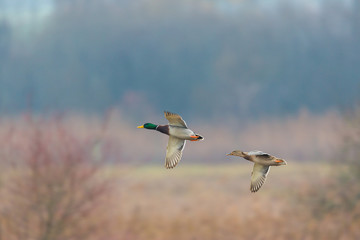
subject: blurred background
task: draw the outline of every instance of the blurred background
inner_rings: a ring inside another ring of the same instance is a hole
[[[360,156],[360,2],[355,0],[138,0],[0,0],[0,240],[135,239],[360,239]],[[181,163],[174,169],[168,171],[163,167],[167,141],[167,136],[135,128],[146,122],[165,125],[164,110],[180,114],[191,129],[205,137],[204,141],[187,143]],[[258,149],[288,160],[287,167],[272,168],[266,183],[258,193],[250,195],[249,188],[252,165],[244,160],[224,156],[235,149],[246,151]]]

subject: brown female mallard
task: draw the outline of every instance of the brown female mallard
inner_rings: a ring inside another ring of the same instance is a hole
[[[188,128],[184,120],[178,114],[172,113],[165,111],[164,114],[169,123],[168,125],[158,125],[150,123],[146,123],[142,126],[138,126],[138,128],[143,128],[153,130],[169,135],[169,139],[167,147],[165,163],[165,168],[174,168],[178,163],[181,159],[183,150],[185,145],[185,140],[196,141],[205,139],[201,135],[196,134]]]
[[[285,165],[287,164],[285,160],[278,158],[275,157],[261,151],[256,151],[244,152],[237,150],[236,150],[226,155],[229,155],[242,157],[247,160],[255,163],[254,164],[253,170],[251,176],[251,183],[250,188],[251,192],[257,192],[261,187],[264,183],[265,181],[270,168],[270,166],[276,166]]]

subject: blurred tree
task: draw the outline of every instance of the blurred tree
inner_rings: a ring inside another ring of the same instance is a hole
[[[0,69],[2,68],[5,61],[9,57],[11,46],[11,30],[9,24],[5,21],[0,21]]]
[[[351,9],[343,1],[322,1],[315,9],[308,2],[278,1],[272,5],[267,5],[260,1],[240,1],[232,11],[215,1],[174,1],[155,0],[150,5],[148,1],[91,1],[78,0],[74,1],[55,1],[55,11],[47,18],[42,33],[34,33],[28,41],[30,46],[24,48],[18,41],[11,39],[15,51],[12,58],[6,58],[8,66],[2,78],[9,86],[7,108],[19,110],[24,109],[24,92],[31,88],[34,93],[34,108],[41,111],[49,109],[64,110],[68,109],[95,112],[104,111],[111,106],[118,105],[128,92],[143,92],[156,110],[170,109],[184,113],[198,112],[205,116],[222,116],[229,115],[259,117],[266,115],[293,113],[304,107],[314,111],[323,111],[330,108],[348,105],[358,98],[360,70],[354,66],[359,58],[358,50],[358,6],[355,1]]]
[[[4,71],[8,63],[8,62],[10,55],[12,37],[11,36],[11,29],[9,25],[6,21],[1,21],[0,19],[0,111],[4,108],[5,104],[6,87],[6,83],[4,80]]]
[[[31,239],[44,240],[51,240],[104,239],[109,221],[107,210],[110,209],[110,196],[111,190],[109,181],[101,175],[103,156],[97,154],[96,162],[92,162],[93,157],[89,142],[80,141],[59,122],[48,122],[36,123],[29,119],[27,127],[20,132],[17,125],[10,134],[1,135],[1,141],[8,140],[7,148],[11,153],[6,156],[2,153],[3,167],[5,163],[4,157],[6,157],[11,168],[7,170],[8,176],[2,181],[0,226],[4,239],[15,240]],[[12,139],[19,138],[18,134],[22,135],[21,142],[12,142]]]
[[[318,184],[309,187],[305,194],[300,194],[298,199],[299,203],[305,203],[306,208],[312,206],[310,210],[316,218],[325,218],[334,214],[346,213],[347,217],[347,221],[350,222],[360,217],[360,209],[359,205],[360,195],[360,190],[359,186],[360,180],[360,109],[358,106],[356,109],[344,115],[345,125],[342,132],[339,133],[339,138],[343,138],[343,144],[338,149],[334,149],[333,159],[329,163],[331,164],[330,169],[330,174],[331,178],[320,183],[320,187]]]

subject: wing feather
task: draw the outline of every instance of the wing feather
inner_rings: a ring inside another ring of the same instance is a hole
[[[253,171],[251,177],[251,184],[250,188],[251,192],[256,192],[261,188],[265,181],[270,168],[270,166],[266,166],[256,163],[255,162],[253,169]]]
[[[185,140],[177,138],[173,136],[170,136],[169,139],[167,147],[165,163],[165,167],[169,169],[170,168],[174,168],[178,163],[181,159],[183,150],[185,145]]]
[[[178,126],[187,128],[187,126],[185,122],[181,117],[180,115],[173,113],[165,111],[164,114],[170,125]]]
[[[247,152],[248,155],[253,155],[264,156],[268,156],[270,155],[266,153],[258,150],[253,151]]]

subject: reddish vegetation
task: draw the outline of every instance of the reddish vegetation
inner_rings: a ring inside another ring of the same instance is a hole
[[[164,239],[180,240],[185,239],[354,239],[360,238],[360,198],[358,152],[360,146],[358,121],[350,124],[336,114],[318,116],[302,113],[298,117],[257,122],[236,131],[227,126],[217,127],[200,125],[190,126],[205,137],[206,142],[187,144],[182,161],[175,169],[166,170],[163,165],[167,137],[148,131],[141,131],[129,124],[119,115],[110,115],[103,121],[89,117],[73,116],[61,119],[30,118],[0,119],[0,132],[1,183],[0,188],[0,239],[13,240],[67,240]],[[236,158],[225,157],[224,154],[237,148],[250,149],[259,148],[284,158],[288,161],[288,166],[273,168],[267,181],[257,194],[249,193],[249,180],[251,164]],[[336,152],[341,161],[311,162],[317,155],[324,160]],[[297,157],[309,162],[300,164],[293,160]],[[214,161],[229,163],[220,165],[207,164]],[[346,133],[347,137],[344,143],[340,133]],[[142,166],[151,161],[152,166]],[[194,162],[206,164],[190,165]]]
[[[100,175],[103,167],[103,156],[96,158],[93,152],[94,145],[91,138],[80,139],[72,133],[58,120],[49,121],[45,120],[34,121],[29,119],[22,124],[16,123],[9,127],[9,131],[3,131],[2,139],[2,177],[1,206],[2,210],[1,219],[1,233],[4,239],[14,240],[35,239],[47,240],[66,239],[99,239],[106,231],[108,218],[105,213],[111,209],[105,209],[110,206],[108,200],[111,191],[109,180]]]

